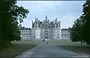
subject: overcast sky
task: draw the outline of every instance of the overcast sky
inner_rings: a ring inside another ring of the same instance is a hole
[[[51,21],[52,21],[56,18],[59,19],[57,20],[61,22],[61,28],[66,28],[71,27],[76,19],[78,19],[83,12],[82,13],[83,6],[81,5],[83,5],[85,1],[18,1],[17,5],[19,6],[23,6],[25,8],[29,10],[29,14],[28,14],[26,19],[25,17],[23,24],[22,22],[22,26],[28,27],[31,28],[32,26],[32,21],[35,21],[35,18],[37,18],[42,21],[44,20],[46,15],[47,15],[48,19]]]

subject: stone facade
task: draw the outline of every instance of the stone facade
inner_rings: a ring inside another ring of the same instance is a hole
[[[29,28],[22,27],[20,28],[21,34],[22,41],[23,40],[27,40],[31,39],[31,29]]]
[[[46,15],[45,20],[41,21],[36,18],[35,19],[34,23],[32,20],[32,28],[30,29],[31,28],[27,28],[19,26],[21,33],[21,38],[24,39],[28,39],[26,40],[33,39],[70,39],[70,34],[69,30],[65,28],[61,29],[60,25],[60,21],[57,21],[57,17],[54,21],[49,21],[47,17]]]
[[[61,30],[61,38],[64,39],[70,39],[70,34],[69,29],[64,28],[62,29]]]
[[[60,39],[61,35],[61,33],[60,29],[61,31],[60,27],[60,23],[61,22],[57,21],[57,17],[54,21],[49,21],[47,17],[46,15],[45,20],[41,21],[36,18],[35,17],[35,22],[32,21],[32,33],[31,31],[32,35],[32,38],[35,39]]]

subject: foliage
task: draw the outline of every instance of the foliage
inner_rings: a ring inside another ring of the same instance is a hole
[[[84,41],[83,36],[83,32],[82,27],[83,29],[83,24],[81,19],[77,19],[74,23],[73,27],[70,29],[71,39],[71,40],[76,42],[77,41]]]
[[[90,44],[90,1],[88,0],[87,0],[85,4],[83,6],[83,12],[84,12],[81,16],[80,18],[75,21],[73,26],[70,30],[71,40],[74,41],[82,41],[80,42],[84,41],[88,44]]]
[[[18,0],[3,0],[1,1],[0,2],[0,46],[4,45],[6,41],[7,42],[10,42],[14,40],[20,40],[20,33],[19,29],[18,24],[22,22],[25,17],[26,19],[26,13],[27,15],[29,11],[26,9],[24,9],[21,5],[20,7],[16,5],[17,1]],[[19,21],[19,22],[18,23],[18,21]]]
[[[85,40],[87,44],[90,44],[90,0],[86,0],[86,2],[83,6],[83,10],[84,14],[83,13],[84,19],[84,30],[83,28],[84,32],[84,39],[85,37],[84,41]]]

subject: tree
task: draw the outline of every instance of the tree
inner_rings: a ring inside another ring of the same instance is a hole
[[[80,18],[75,21],[73,26],[70,30],[71,40],[75,42],[80,41],[82,45],[83,40],[84,42],[83,35],[83,29],[82,31],[83,25],[82,20],[83,20],[81,16]]]
[[[90,45],[90,0],[86,0],[86,2],[83,6],[83,10],[84,14],[83,13],[84,19],[84,30],[83,28],[84,32],[84,39],[88,45],[89,43]]]
[[[83,12],[84,12],[79,19],[76,20],[73,26],[70,31],[71,36],[71,40],[74,41],[82,41],[80,42],[84,41],[88,44],[90,45],[90,0],[86,0],[86,2],[83,6]]]
[[[24,9],[21,5],[20,7],[16,5],[17,1],[18,0],[1,0],[0,3],[0,46],[5,46],[5,44],[9,43],[14,40],[19,40],[20,38],[20,32],[18,26],[18,24],[22,22],[25,17],[26,19],[26,15],[30,12],[26,9]],[[19,21],[19,22],[18,23],[18,21]]]

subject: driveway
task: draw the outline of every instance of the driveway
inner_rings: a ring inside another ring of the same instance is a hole
[[[89,57],[89,55],[77,53],[63,48],[62,47],[58,47],[54,45],[39,45],[34,48],[24,52],[21,54],[15,57],[16,58],[68,58],[66,57],[71,58],[76,58],[79,57],[77,58],[82,57],[86,57],[84,58],[88,57],[87,58]]]

